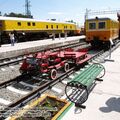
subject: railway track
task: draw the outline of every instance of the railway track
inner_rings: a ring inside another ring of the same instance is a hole
[[[25,54],[25,55],[13,57],[11,58],[0,59],[0,68],[6,66],[13,64],[17,64],[21,61],[27,57],[25,56],[29,54]],[[77,43],[69,44],[69,46],[67,45],[62,46],[53,48],[45,49],[49,51],[55,52],[54,51],[64,50],[63,49],[71,48],[80,47],[81,45],[81,48],[85,47],[89,47],[91,46],[85,43],[87,42],[79,42]],[[45,50],[41,50],[43,51],[36,51],[39,52],[44,52]],[[33,53],[28,53],[31,54],[35,54]]]
[[[71,68],[67,73],[63,73],[62,75],[58,75],[60,76],[55,80],[51,80],[39,78],[35,76],[36,77],[28,78],[30,79],[25,82],[24,81],[20,82],[19,80],[19,83],[14,83],[14,86],[11,82],[12,86],[10,85],[5,88],[1,88],[0,92],[1,91],[2,91],[6,92],[3,90],[6,90],[7,94],[4,95],[4,98],[8,97],[7,96],[10,92],[10,91],[8,93],[8,89],[11,90],[10,88],[14,87],[13,86],[17,87],[15,86],[19,87],[20,92],[24,94],[22,95],[19,95],[15,100],[15,97],[12,93],[12,96],[9,96],[10,99],[14,101],[8,105],[4,106],[4,109],[5,107],[7,111],[9,109],[7,108],[12,108],[18,106],[16,107],[20,107],[20,106],[25,104],[30,100],[38,96],[39,96],[47,90],[50,89],[52,90],[52,87],[54,90],[53,86],[62,81],[66,78],[68,78],[75,70],[75,68]],[[22,91],[21,89],[20,91],[20,84],[23,85],[21,84],[24,83],[24,88],[22,85]],[[27,86],[25,86],[25,84],[28,85],[28,83],[26,82],[31,82],[31,84],[29,83],[29,87]],[[25,91],[28,91],[30,92],[26,92],[26,96],[25,94]],[[35,81],[33,86],[33,82],[35,79]],[[15,88],[14,91],[14,92],[16,92]],[[13,92],[12,90],[11,93],[12,92]],[[24,90],[24,93],[23,92]]]
[[[13,108],[17,106],[17,107],[21,107],[20,106],[25,104],[30,100],[37,96],[42,94],[43,93],[56,93],[55,95],[59,96],[60,97],[64,96],[64,91],[62,91],[66,84],[68,80],[72,78],[75,75],[73,74],[77,74],[77,72],[75,72],[75,68],[71,68],[67,73],[63,73],[60,75],[59,76],[56,80],[51,80],[51,81],[46,79],[42,79],[38,77],[26,78],[29,80],[21,80],[20,78],[16,80],[15,80],[15,84],[14,81],[14,80],[8,81],[10,82],[5,82],[5,84],[0,84],[1,90],[0,89],[1,93],[5,92],[3,93],[7,93],[2,97],[6,100],[8,97],[10,101],[6,101],[10,104],[2,107],[5,108]],[[58,86],[60,87],[61,85],[61,90],[58,88],[54,86]],[[15,94],[12,94],[12,96],[8,96],[11,95],[11,92]],[[95,56],[97,55],[93,56],[93,59]],[[100,55],[100,52],[99,53]],[[25,81],[27,82],[24,82]],[[30,83],[31,82],[33,83]],[[23,95],[20,95],[21,94]],[[14,102],[11,102],[12,101]]]
[[[10,80],[11,78],[11,80],[17,77],[18,76],[20,76],[19,68],[21,64],[23,59],[25,59],[25,56],[19,56],[15,58],[1,60],[0,65],[0,77],[1,75],[0,79],[0,83],[5,82],[6,80],[6,82]],[[88,47],[91,46],[87,44],[87,45],[86,47],[86,43],[84,42],[80,43],[70,44],[70,46],[63,46],[61,49],[63,49],[71,47],[71,48],[80,47],[81,48]],[[53,49],[52,48],[49,50],[53,51],[56,51],[61,50],[59,49],[61,48],[57,47]]]
[[[21,91],[27,91],[26,94],[22,95],[18,95],[18,98],[20,99],[14,100],[11,104],[9,101],[9,105],[4,106],[2,107],[7,109],[5,110],[9,110],[7,108],[20,107],[21,105],[25,105],[27,102],[36,97],[41,95],[42,93],[46,93],[53,94],[57,96],[65,98],[64,93],[64,89],[63,89],[65,86],[68,80],[69,80],[76,74],[78,73],[76,72],[75,72],[74,68],[72,68],[66,73],[61,74],[63,75],[59,75],[59,76],[56,80],[52,81],[44,79],[40,79],[39,77],[37,78],[36,76],[31,78],[30,80],[28,80],[24,80],[29,82],[23,85],[27,85],[23,87],[22,85],[22,89],[25,88],[25,89]],[[103,52],[105,51],[100,51],[100,52],[96,54],[91,58],[93,59],[89,61],[92,62],[99,62],[104,61],[105,57],[109,55],[109,51]],[[12,89],[10,88],[11,84],[12,86],[17,85],[19,88],[20,91],[20,86],[21,82],[21,80],[23,84],[23,81],[19,78],[20,79],[15,82],[17,83],[15,83],[14,82],[14,80],[12,80],[8,82],[0,84],[1,89],[1,93],[3,93],[2,91],[7,88],[8,89]],[[112,49],[112,51],[116,49],[119,45],[119,43],[117,46]],[[31,86],[29,83],[30,81],[31,80],[33,81],[33,83],[31,83]],[[11,99],[14,99],[13,94],[12,96],[13,98]],[[103,56],[102,58],[101,60],[101,56]],[[35,81],[37,82],[35,83],[34,82],[34,80]],[[13,85],[13,82],[14,84],[15,85]],[[33,84],[34,83],[34,86]],[[7,91],[6,92],[7,94]]]

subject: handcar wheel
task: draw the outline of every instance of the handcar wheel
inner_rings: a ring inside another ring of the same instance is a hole
[[[64,70],[66,73],[69,69],[69,64],[67,63],[66,62],[64,66]]]
[[[53,81],[54,80],[57,78],[57,71],[54,69],[53,68],[50,72],[50,77]]]

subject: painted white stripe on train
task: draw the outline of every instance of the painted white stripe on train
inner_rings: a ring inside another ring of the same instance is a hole
[[[13,92],[18,93],[24,95],[28,94],[30,92],[19,90],[11,86],[8,86],[7,89]]]
[[[85,31],[88,32],[93,32],[100,31],[104,31],[108,32],[112,30],[119,30],[117,29],[89,29]]]
[[[31,22],[29,21],[34,22],[45,22],[49,23],[47,22],[52,23],[56,23],[60,24],[58,23],[63,24],[67,24],[74,25],[74,23],[64,22],[65,21],[61,22],[63,21],[59,22],[61,21],[56,21],[44,20],[34,19],[26,18],[22,18],[12,17],[8,17],[0,16],[0,20],[11,20],[15,21],[13,20],[18,21],[26,21]]]

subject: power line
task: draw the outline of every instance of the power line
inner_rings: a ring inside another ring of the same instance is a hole
[[[91,11],[90,10],[89,15],[97,15],[110,14],[117,14],[115,13],[120,12],[120,9],[116,10],[109,10],[97,11]]]
[[[120,9],[112,10],[101,10],[97,11],[93,10],[88,9],[90,10],[86,9],[85,15],[85,19],[89,19],[87,18],[91,15],[98,15],[111,14],[115,14],[120,13]]]

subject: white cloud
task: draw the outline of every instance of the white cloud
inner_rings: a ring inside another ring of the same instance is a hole
[[[49,15],[62,15],[64,13],[60,12],[48,12]]]

